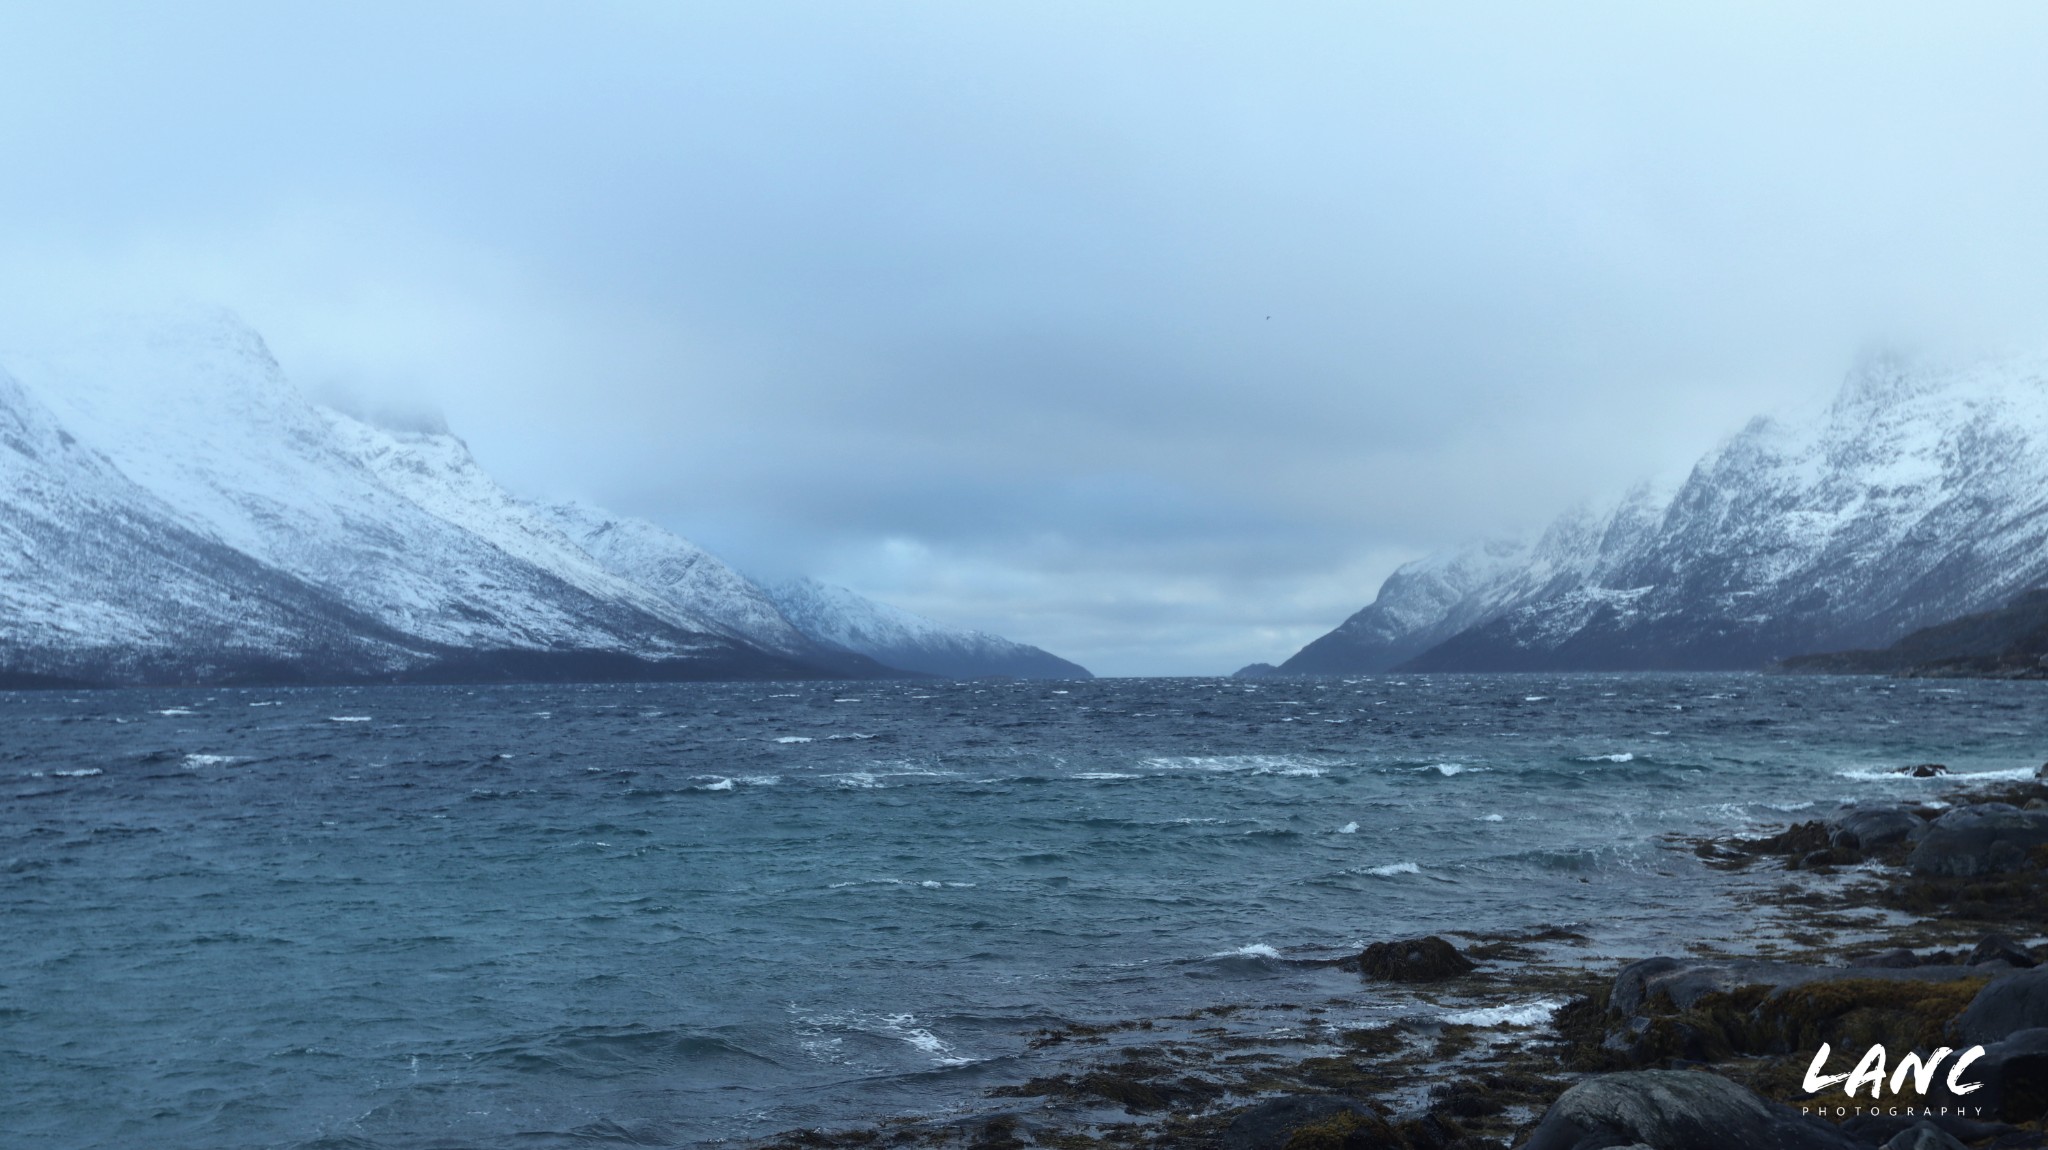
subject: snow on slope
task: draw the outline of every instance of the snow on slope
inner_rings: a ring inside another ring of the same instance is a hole
[[[0,673],[86,681],[206,678],[273,670],[316,654],[333,670],[372,673],[394,667],[416,655],[397,637],[324,595],[180,525],[173,509],[122,475],[111,463],[58,424],[56,417],[5,371],[0,371],[0,655]]]
[[[1640,492],[1604,515],[1567,515],[1522,559],[1510,544],[1495,546],[1501,565],[1489,569],[1451,557],[1410,566],[1389,579],[1377,602],[1296,656],[1284,669],[1313,672],[1379,669],[1403,663],[1415,669],[1739,668],[1806,651],[1882,646],[1916,627],[1996,605],[2048,578],[2048,366],[2038,359],[1990,360],[1959,366],[1921,364],[1897,356],[1875,356],[1858,365],[1822,417],[1792,426],[1760,418],[1707,456],[1674,494]],[[1413,588],[1445,567],[1470,573],[1465,579],[1436,577],[1421,595]]]
[[[521,538],[515,513],[490,514],[473,465],[449,458],[447,444],[397,444],[418,451],[379,451],[378,432],[315,407],[289,383],[258,335],[228,315],[119,326],[50,354],[15,360],[18,373],[77,435],[168,508],[182,526],[304,582],[422,642],[464,649],[585,649],[674,658],[703,649],[704,643],[626,599],[587,556],[582,562],[539,535]],[[466,524],[443,518],[437,509],[471,520]],[[433,493],[436,480],[455,486]]]
[[[957,628],[865,598],[849,590],[805,578],[770,585],[768,592],[790,623],[813,639],[868,656],[888,666],[929,674],[960,678],[999,675],[1021,678],[1091,678],[1090,673],[1080,666],[1036,648],[987,633]]]
[[[114,322],[35,354],[9,354],[22,379],[0,373],[0,683],[38,677],[106,681],[216,681],[236,677],[364,677],[399,673],[636,675],[658,661],[664,674],[877,676],[891,671],[856,649],[804,633],[764,590],[696,545],[649,524],[577,506],[536,507],[501,489],[451,433],[386,427],[311,404],[291,385],[257,334],[225,312]],[[1039,651],[902,615],[890,623],[926,661],[950,659],[967,674],[1072,667]],[[845,603],[866,623],[830,620],[832,632],[859,633],[885,610],[852,596]]]
[[[650,592],[705,628],[782,654],[797,655],[813,651],[815,644],[784,618],[779,608],[760,587],[700,546],[644,520],[617,516],[576,503],[563,503],[538,511],[609,572]]]

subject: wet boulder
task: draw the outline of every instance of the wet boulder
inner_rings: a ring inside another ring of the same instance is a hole
[[[2048,811],[2027,811],[2002,803],[1982,803],[1950,811],[1931,823],[1907,860],[1912,872],[1922,875],[1968,877],[2022,869],[2037,846],[2048,845]]]
[[[1972,966],[2000,963],[2015,969],[2028,969],[2040,964],[2032,951],[2004,935],[1995,933],[1987,936],[1974,947],[1965,959],[1965,964]]]
[[[1980,990],[1956,1020],[1956,1030],[1962,1045],[1995,1043],[2023,1030],[2048,1027],[2048,967],[2037,967],[1995,979]]]
[[[1335,1095],[1300,1094],[1276,1097],[1254,1104],[1238,1114],[1224,1131],[1222,1141],[1226,1150],[1283,1150],[1303,1128],[1337,1125],[1383,1124],[1383,1120],[1360,1102]]]
[[[1894,768],[1893,773],[1916,778],[1929,778],[1947,775],[1949,771],[1945,764],[1933,763],[1921,763]]]
[[[2003,966],[1968,967],[1958,964],[1825,967],[1751,960],[1687,961],[1666,958],[1643,961],[1623,969],[1610,991],[1608,1029],[1600,1044],[1606,1053],[1631,1066],[1710,1062],[1744,1054],[1785,1054],[1824,1042],[1862,1047],[1875,1042],[1931,1045],[1974,997],[1987,980],[2011,976]]]
[[[1580,1082],[1557,1098],[1523,1146],[1523,1150],[1598,1150],[1638,1143],[1664,1150],[1726,1150],[1729,1146],[1755,1150],[1852,1150],[1866,1145],[1853,1141],[1825,1122],[1802,1117],[1788,1107],[1770,1103],[1740,1085],[1719,1076],[1698,1071],[1650,1070],[1603,1075]]]
[[[2000,1041],[1986,1045],[1983,1056],[1966,1067],[1964,1080],[1981,1084],[1978,1090],[1961,1095],[1949,1095],[1944,1087],[1930,1096],[1930,1101],[1981,1108],[1987,1117],[2010,1123],[2036,1123],[2048,1117],[2048,1027],[2017,1030]]]
[[[1870,1112],[1841,1122],[1839,1127],[1845,1134],[1886,1150],[1951,1150],[1973,1143],[1981,1143],[2013,1132],[2013,1127],[2003,1123],[1979,1121],[1953,1113],[1926,1116],[1918,1114],[1890,1114],[1873,1107]],[[1950,1140],[1942,1141],[1929,1135],[1930,1130]]]
[[[1881,1150],[1968,1150],[1965,1144],[1955,1138],[1931,1121],[1921,1121],[1895,1135],[1881,1146]]]
[[[1829,829],[1831,846],[1869,851],[1911,839],[1924,833],[1927,825],[1910,807],[1898,804],[1869,804],[1853,807],[1830,818],[1826,824]]]
[[[1366,977],[1387,981],[1414,982],[1437,981],[1469,973],[1477,968],[1472,961],[1445,939],[1432,935],[1414,939],[1372,943],[1366,947],[1359,959],[1361,970]]]

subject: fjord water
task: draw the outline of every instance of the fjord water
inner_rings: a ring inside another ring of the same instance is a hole
[[[1886,773],[1929,758],[1987,778],[2030,772],[2048,747],[2044,685],[1702,675],[1370,677],[1318,681],[1118,680],[1066,683],[846,683],[55,692],[0,694],[0,1122],[16,1146],[377,1147],[678,1144],[976,1106],[988,1087],[1052,1071],[1059,1050],[1030,1045],[1042,1028],[1166,1016],[1212,1005],[1359,998],[1353,1012],[1442,1009],[1296,959],[1337,956],[1372,938],[1566,924],[1593,938],[1589,956],[1652,953],[1739,932],[1744,912],[1710,896],[1698,860],[1662,836],[1779,824],[1849,799],[1926,795],[1951,784]]]

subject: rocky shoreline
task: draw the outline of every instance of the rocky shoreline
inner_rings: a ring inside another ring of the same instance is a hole
[[[1368,1028],[1341,1029],[1321,1021],[1325,1007],[1298,1007],[1300,1031],[1275,1041],[1213,1026],[1243,1007],[1221,1006],[1181,1017],[1039,1032],[1032,1045],[1101,1049],[1066,1072],[989,1089],[987,1110],[942,1120],[896,1120],[854,1129],[792,1131],[759,1144],[765,1150],[870,1147],[1190,1148],[1194,1150],[1589,1150],[1647,1146],[1662,1150],[1877,1150],[2048,1147],[2048,964],[2048,948],[2025,945],[2048,934],[2048,783],[1955,791],[1925,803],[1856,805],[1760,839],[1673,839],[1713,870],[1743,874],[1750,883],[1702,896],[1748,899],[1763,927],[1749,940],[1698,941],[1685,956],[1651,956],[1619,965],[1586,960],[1584,934],[1564,926],[1539,926],[1517,933],[1383,941],[1326,965],[1356,974],[1365,989],[1495,1005]],[[1889,1060],[1879,1094],[1864,1079],[1854,1098],[1839,1081],[1814,1094],[1803,1087],[1821,1044],[1831,1047],[1822,1075],[1849,1075],[1881,1043]],[[1899,1066],[1909,1051],[1928,1059],[1945,1046],[1958,1053],[1918,1079]],[[1954,1074],[1956,1060],[1977,1045],[1985,1052]]]

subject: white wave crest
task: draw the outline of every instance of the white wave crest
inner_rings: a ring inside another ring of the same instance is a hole
[[[809,743],[814,741],[813,737],[797,736],[782,736],[774,739],[773,741],[779,744],[796,744]]]
[[[1449,1012],[1443,1016],[1443,1021],[1448,1024],[1484,1027],[1503,1026],[1534,1026],[1547,1022],[1564,1003],[1559,999],[1539,999],[1524,1003]]]
[[[1600,762],[1615,763],[1626,763],[1634,761],[1635,757],[1632,752],[1618,752],[1601,755],[1582,756],[1574,761],[1593,763]]]
[[[1410,861],[1405,861],[1365,869],[1363,873],[1381,877],[1389,877],[1405,874],[1421,874],[1420,864]]]
[[[1231,950],[1216,953],[1209,956],[1216,958],[1247,957],[1278,959],[1282,956],[1273,946],[1263,943],[1254,943]]]
[[[1359,825],[1356,821],[1352,821],[1337,829],[1336,833],[1343,834],[1353,834],[1358,831]]]
[[[1157,770],[1180,770],[1225,773],[1244,773],[1302,777],[1316,777],[1326,774],[1328,768],[1339,765],[1343,760],[1315,757],[1279,755],[1233,755],[1229,756],[1188,756],[1154,757],[1143,760],[1144,765]]]

